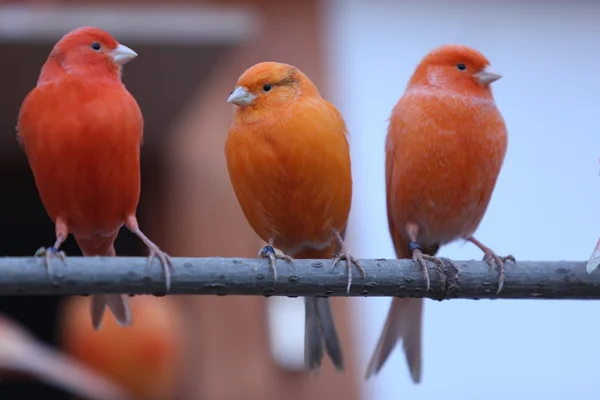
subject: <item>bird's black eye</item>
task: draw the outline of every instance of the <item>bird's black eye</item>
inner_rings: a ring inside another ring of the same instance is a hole
[[[457,68],[462,71],[466,70],[466,68],[467,68],[465,64],[461,63],[460,63],[456,65]]]
[[[266,84],[263,86],[263,90],[266,92],[270,91],[272,89],[272,85],[270,84]]]
[[[95,42],[91,44],[91,48],[96,51],[99,51],[101,49],[101,45],[97,42]]]

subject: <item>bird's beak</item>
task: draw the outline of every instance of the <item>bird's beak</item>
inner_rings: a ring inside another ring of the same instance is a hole
[[[493,82],[501,78],[502,76],[490,66],[489,65],[484,68],[484,69],[477,73],[475,75],[479,81],[482,85],[488,85]]]
[[[240,106],[247,106],[251,105],[256,98],[256,96],[249,92],[246,88],[242,86],[238,86],[230,95],[227,100],[227,102]]]
[[[129,61],[138,56],[138,54],[130,48],[119,43],[115,50],[111,51],[111,56],[116,64],[122,65]]]

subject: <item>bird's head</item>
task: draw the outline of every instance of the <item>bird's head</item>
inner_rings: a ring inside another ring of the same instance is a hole
[[[273,62],[263,62],[255,65],[246,70],[238,79],[236,86],[229,96],[226,102],[234,104],[240,107],[245,107],[257,109],[264,107],[277,107],[289,103],[291,103],[301,95],[319,94],[316,88],[309,78],[296,68],[288,64]]]

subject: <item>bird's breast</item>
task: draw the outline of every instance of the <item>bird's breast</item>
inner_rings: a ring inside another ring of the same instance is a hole
[[[417,223],[420,228],[420,239],[427,244],[443,244],[457,239],[471,236],[478,226],[486,210],[502,165],[507,145],[507,136],[503,119],[494,106],[452,103],[448,107],[428,103],[420,107],[408,105],[403,114],[400,110],[391,118],[387,144],[387,157],[393,157],[389,180],[389,210],[396,226],[402,230],[407,222]]]
[[[136,102],[129,97],[121,98],[110,91],[105,98],[101,96],[68,97],[62,100],[57,96],[46,96],[45,102],[29,104],[20,125],[20,133],[41,199],[48,213],[54,221],[58,216],[67,221],[70,232],[81,237],[111,235],[123,224],[126,215],[135,211],[139,197],[140,186],[139,151],[143,123]]]
[[[349,211],[352,187],[349,154],[345,137],[336,133],[315,135],[310,132],[294,130],[294,127],[283,127],[276,131],[263,132],[238,130],[230,132],[226,150],[229,174],[237,197],[247,219],[259,236],[266,241],[274,238],[276,246],[287,252],[295,252],[304,249],[320,250],[329,246],[333,237],[332,230],[344,230]]]

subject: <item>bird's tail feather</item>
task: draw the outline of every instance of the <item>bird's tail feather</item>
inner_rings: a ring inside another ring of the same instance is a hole
[[[119,324],[124,327],[132,324],[132,315],[128,304],[127,295],[121,294],[95,294],[91,296],[90,307],[92,322],[94,329],[98,330],[101,325],[106,307],[110,310]],[[108,238],[99,246],[97,240],[93,242],[76,238],[79,246],[82,251],[84,256],[108,256],[113,257],[117,255],[113,244],[114,238]]]
[[[368,365],[365,376],[366,379],[378,373],[394,348],[398,340],[403,340],[403,347],[413,382],[418,383],[421,378],[421,341],[422,321],[423,299],[419,298],[393,298],[383,330],[375,350]]]
[[[423,298],[393,298],[380,338],[367,367],[365,376],[366,380],[380,371],[398,341],[402,339],[404,352],[413,382],[418,384],[421,380],[422,360],[422,332]],[[406,253],[408,247],[401,237],[392,233],[397,258],[409,258],[411,253]],[[433,256],[439,251],[440,245],[434,244],[422,249],[424,253]]]
[[[321,365],[323,357],[323,348],[324,346],[336,369],[340,371],[344,371],[344,364],[342,351],[334,321],[329,298],[311,297],[305,297],[305,364],[311,370],[318,369]]]
[[[329,356],[335,368],[339,371],[344,371],[344,365],[343,352],[339,339],[329,298],[317,297],[305,297],[305,365],[311,370],[319,369],[321,365],[325,350]],[[333,242],[331,246],[325,249],[306,249],[297,254],[292,256],[301,259],[323,259],[332,258],[334,253],[338,247],[337,243]]]
[[[90,306],[93,326],[97,331],[100,327],[103,319],[105,308],[108,307],[120,325],[125,327],[131,325],[132,321],[131,312],[128,303],[126,295],[120,294],[96,294],[91,296]]]

